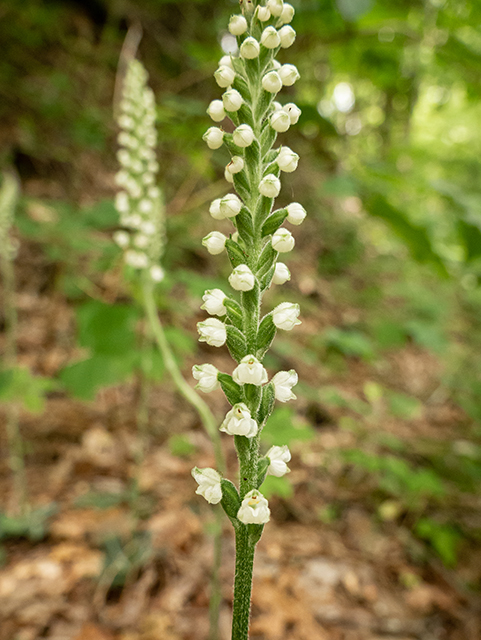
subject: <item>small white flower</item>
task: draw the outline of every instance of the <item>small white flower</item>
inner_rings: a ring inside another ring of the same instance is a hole
[[[240,54],[243,58],[248,59],[254,59],[258,57],[260,50],[260,46],[257,40],[250,36],[244,40],[240,48]]]
[[[233,71],[234,69],[231,56],[232,55],[224,55],[219,61],[219,67],[224,66],[230,67]]]
[[[283,23],[285,24],[289,24],[292,20],[295,14],[295,10],[293,6],[288,3],[284,3],[283,9],[280,17]]]
[[[200,308],[207,311],[211,315],[222,316],[226,314],[226,309],[224,305],[224,300],[228,297],[220,289],[206,290],[202,298],[204,303]]]
[[[195,480],[199,485],[195,493],[202,496],[211,504],[218,504],[222,499],[221,476],[216,470],[209,468],[200,469],[196,467],[191,472]]]
[[[277,285],[281,285],[290,280],[291,276],[290,272],[287,266],[284,263],[278,262],[276,264],[272,282]]]
[[[238,173],[244,169],[244,159],[240,156],[236,156],[232,157],[231,162],[227,165],[226,169],[232,174],[234,174]]]
[[[294,172],[297,168],[299,159],[299,155],[294,152],[287,146],[283,146],[280,150],[279,154],[276,161],[281,171],[289,173]]]
[[[198,383],[195,388],[200,390],[205,393],[209,393],[219,388],[220,384],[217,377],[219,372],[218,369],[211,364],[205,364],[201,365],[194,365],[192,368],[192,374],[194,378]]]
[[[294,202],[286,207],[288,213],[287,218],[288,222],[297,226],[301,224],[304,220],[307,214],[306,211],[302,205],[296,202]]]
[[[219,347],[225,344],[227,337],[225,324],[219,320],[214,318],[209,318],[204,321],[197,323],[197,327],[199,334],[199,342],[205,342],[211,346]]]
[[[220,129],[216,127],[210,127],[203,136],[203,140],[207,143],[208,147],[213,150],[217,149],[221,147],[223,143],[224,132]]]
[[[230,86],[234,80],[236,74],[232,67],[226,65],[222,65],[215,71],[214,76],[218,86],[222,88],[226,88]]]
[[[274,59],[271,64],[272,64],[273,69],[276,70],[280,69],[281,65],[282,64],[278,61]]]
[[[221,220],[225,217],[220,213],[220,203],[221,199],[217,197],[211,204],[209,208],[209,212],[212,217],[217,220]]]
[[[208,251],[211,255],[217,255],[223,252],[225,248],[225,244],[227,239],[225,235],[217,231],[213,231],[203,238],[202,245],[206,247]]]
[[[129,173],[124,170],[123,169],[116,173],[115,178],[115,182],[117,186],[121,187],[125,187],[128,182],[129,178]]]
[[[261,22],[265,22],[269,20],[271,16],[270,10],[266,7],[258,5],[257,9],[256,10],[256,15],[257,19]]]
[[[278,47],[281,43],[280,35],[276,29],[272,26],[267,26],[262,33],[261,38],[261,44],[265,47],[269,49],[274,49]]]
[[[235,112],[239,110],[242,105],[244,101],[241,95],[236,89],[231,89],[224,93],[222,100],[223,102],[224,109],[229,112]]]
[[[258,431],[258,426],[255,420],[251,416],[249,409],[244,403],[238,403],[233,406],[231,410],[227,413],[223,422],[219,430],[230,435],[241,435],[250,438],[254,437]]]
[[[210,104],[207,110],[208,115],[216,122],[222,121],[226,116],[223,103],[221,100],[213,100]]]
[[[118,120],[118,124],[122,129],[129,130],[133,130],[135,127],[135,121],[131,117],[124,114],[119,116]]]
[[[273,113],[270,118],[270,124],[272,128],[276,131],[281,133],[285,132],[289,129],[291,122],[288,114],[283,110],[278,110]]]
[[[130,242],[130,237],[128,233],[124,231],[116,231],[113,235],[113,239],[116,244],[121,248],[125,249],[128,246]]]
[[[145,221],[141,223],[140,229],[144,235],[150,236],[154,235],[156,231],[156,227],[154,223],[150,221]]]
[[[286,229],[281,227],[273,233],[271,242],[274,249],[280,253],[285,253],[290,252],[294,248],[295,244],[295,240],[290,231]]]
[[[266,4],[267,7],[270,11],[272,15],[276,17],[281,17],[284,5],[284,4],[283,0],[268,0]]]
[[[163,269],[159,265],[155,265],[150,268],[150,275],[153,281],[156,282],[160,282],[164,279],[165,275],[165,273]]]
[[[284,86],[291,86],[301,77],[295,65],[289,64],[285,64],[281,66],[278,72],[282,80]]]
[[[246,124],[242,124],[235,129],[233,133],[233,141],[236,146],[243,148],[245,148],[251,145],[255,138],[254,132],[250,126]]]
[[[296,385],[298,381],[298,376],[295,370],[291,370],[289,371],[283,371],[279,372],[273,377],[271,381],[274,385],[275,395],[276,399],[282,402],[286,402],[292,399],[296,399],[296,396],[292,392],[292,387]]]
[[[131,163],[131,156],[129,152],[125,149],[120,149],[117,153],[117,158],[119,162],[123,167],[128,168],[130,167]]]
[[[274,101],[272,104],[272,106],[274,110],[274,112],[278,111],[283,110],[283,106],[278,101]]]
[[[231,184],[233,184],[234,180],[233,178],[233,174],[228,170],[228,166],[227,166],[224,171],[224,176],[227,182]]]
[[[270,518],[270,511],[267,499],[257,490],[252,490],[245,495],[236,517],[244,524],[264,524],[268,522]]]
[[[294,29],[288,25],[285,25],[279,30],[280,44],[282,48],[289,48],[294,42],[296,38],[296,33]]]
[[[286,464],[291,460],[291,454],[287,445],[282,446],[272,446],[265,455],[269,460],[269,465],[267,469],[267,475],[272,475],[280,478],[291,471]]]
[[[262,86],[264,90],[270,93],[276,93],[280,91],[283,85],[282,81],[280,77],[276,71],[269,71],[262,79]]]
[[[296,325],[301,324],[301,321],[297,319],[300,312],[299,305],[291,303],[285,302],[276,307],[273,312],[273,321],[275,326],[280,329],[287,330],[292,330]]]
[[[138,208],[139,212],[145,214],[150,213],[153,209],[153,203],[148,199],[143,198],[139,203]]]
[[[268,380],[267,372],[263,365],[252,355],[246,355],[241,361],[241,362],[233,372],[232,376],[234,381],[238,384],[242,385],[247,384],[252,384],[258,386],[265,384]]]
[[[243,264],[235,267],[232,273],[229,277],[228,280],[233,289],[240,291],[249,291],[253,289],[255,285],[255,276],[247,265]]]
[[[240,15],[233,15],[230,19],[228,26],[229,31],[232,35],[237,36],[241,35],[246,32],[247,28],[248,28],[247,21],[244,16]]]
[[[160,196],[160,190],[159,188],[154,186],[155,187],[150,187],[148,190],[148,195],[151,199],[155,200],[156,199]]]
[[[148,267],[148,258],[145,253],[132,250],[125,251],[124,258],[125,262],[130,266],[137,269],[142,269]]]
[[[273,174],[269,174],[260,181],[259,187],[259,192],[264,196],[270,198],[274,198],[278,196],[280,192],[281,187],[281,183],[279,179]]]
[[[301,114],[302,113],[300,108],[294,103],[289,103],[283,106],[282,108],[284,112],[285,111],[289,116],[290,120],[290,124],[292,125],[297,123]]]
[[[220,198],[219,206],[219,210],[221,218],[231,218],[236,216],[240,211],[242,207],[242,202],[237,195],[233,194],[228,194],[221,199]]]
[[[134,244],[136,248],[141,249],[145,249],[149,246],[150,242],[149,237],[142,234],[137,234],[134,239]]]
[[[115,199],[115,207],[117,211],[121,214],[126,213],[130,210],[130,203],[129,198],[127,192],[122,191],[117,193]]]

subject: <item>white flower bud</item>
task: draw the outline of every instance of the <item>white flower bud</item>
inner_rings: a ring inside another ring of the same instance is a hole
[[[124,231],[116,231],[113,235],[113,239],[114,241],[120,248],[125,249],[130,243],[130,237],[128,233]]]
[[[149,238],[143,234],[139,234],[135,236],[133,245],[134,244],[136,248],[141,249],[145,249],[149,246],[150,242]]]
[[[283,110],[283,108],[282,104],[277,101],[274,101],[272,104],[272,106],[274,110],[274,112],[278,111]]]
[[[155,265],[151,267],[150,271],[150,275],[153,281],[156,282],[160,282],[164,279],[165,275],[165,273],[163,269],[159,265]]]
[[[148,258],[145,253],[132,250],[125,251],[124,258],[125,262],[130,266],[137,269],[142,269],[148,267]]]
[[[129,174],[125,170],[121,170],[115,174],[115,182],[117,186],[121,187],[125,187],[128,182],[129,178]]]
[[[282,81],[280,77],[276,71],[269,71],[262,79],[262,87],[270,93],[276,93],[280,91],[283,85]]]
[[[228,167],[227,165],[224,171],[224,176],[227,182],[231,184],[235,183],[234,182],[233,175],[228,169]]]
[[[248,59],[254,59],[258,57],[260,50],[260,46],[257,40],[250,36],[244,40],[240,48],[240,54],[243,58]]]
[[[290,231],[282,227],[273,233],[271,242],[274,249],[280,253],[285,253],[290,252],[294,248],[295,244],[295,240]]]
[[[278,262],[276,264],[272,282],[277,285],[281,285],[290,280],[291,276],[290,272],[287,266],[284,263]]]
[[[287,372],[285,371],[278,372],[271,380],[274,386],[275,398],[281,402],[286,402],[297,398],[292,392],[292,387],[296,385],[298,381],[298,376],[295,370],[291,370]]]
[[[227,239],[225,235],[217,231],[213,231],[203,238],[202,245],[206,247],[208,251],[211,255],[217,255],[223,252],[225,248],[225,244]]]
[[[232,67],[225,65],[223,65],[218,68],[214,74],[215,79],[219,87],[226,88],[230,86],[234,80],[236,74]]]
[[[120,149],[117,153],[117,158],[119,162],[123,167],[128,168],[130,167],[131,163],[131,156],[129,152],[125,149]]]
[[[219,67],[224,66],[226,66],[234,70],[234,68],[231,55],[229,54],[230,55],[225,55],[220,59],[218,63]]]
[[[280,69],[282,65],[281,64],[280,62],[274,59],[271,64],[272,64],[273,69],[276,70]]]
[[[211,346],[219,347],[224,345],[227,337],[225,324],[219,320],[214,318],[209,318],[204,321],[197,323],[197,327],[199,335],[199,342],[205,342]]]
[[[282,48],[289,48],[294,42],[296,38],[296,33],[294,29],[288,25],[285,25],[279,30],[280,42]]]
[[[281,66],[278,72],[282,80],[284,86],[291,86],[301,77],[295,65],[289,64],[285,64]]]
[[[268,522],[270,518],[270,511],[267,499],[257,490],[252,490],[245,495],[236,517],[244,524],[264,524]]]
[[[133,130],[135,127],[135,121],[131,117],[124,114],[119,116],[118,120],[118,124],[122,129],[129,130]]]
[[[281,108],[289,115],[290,120],[290,124],[292,125],[297,123],[301,114],[302,113],[300,108],[294,103],[289,103],[285,105]]]
[[[283,0],[268,0],[266,4],[267,7],[270,11],[272,15],[276,17],[280,17],[282,14],[283,9],[284,5]]]
[[[272,475],[277,477],[281,477],[290,472],[290,470],[287,466],[287,462],[291,461],[291,454],[287,445],[282,446],[272,446],[268,451],[265,456],[269,461],[269,465],[267,469],[267,475]]]
[[[285,302],[278,305],[273,312],[273,321],[275,326],[280,329],[287,330],[292,330],[294,326],[302,323],[298,318],[300,311],[298,304]]]
[[[241,15],[233,15],[230,19],[228,26],[228,29],[231,34],[235,36],[239,36],[246,32],[248,26],[247,21],[245,17]]]
[[[225,219],[224,218],[224,217],[220,212],[220,198],[216,198],[211,204],[209,208],[209,212],[212,217],[217,220]]]
[[[247,265],[242,264],[235,267],[228,280],[233,289],[240,291],[249,291],[253,289],[255,285],[255,276]]]
[[[258,426],[255,420],[251,416],[249,409],[244,403],[238,403],[227,413],[223,422],[219,430],[230,435],[241,435],[250,438],[254,437],[258,431]]]
[[[238,366],[233,372],[232,377],[235,382],[240,385],[251,384],[258,386],[265,384],[268,380],[267,372],[263,365],[252,355],[248,355],[243,358]]]
[[[222,121],[226,116],[224,108],[223,101],[219,100],[213,100],[210,104],[207,110],[208,115],[216,122]]]
[[[293,6],[288,3],[284,3],[283,9],[280,17],[282,22],[285,24],[289,24],[292,20],[295,14],[295,10]]]
[[[270,10],[267,7],[259,5],[258,6],[256,10],[256,15],[257,19],[261,22],[265,22],[269,20],[271,16]]]
[[[281,171],[289,173],[294,172],[297,168],[299,159],[299,155],[292,151],[289,147],[283,146],[280,150],[279,154],[276,161]]]
[[[273,129],[278,132],[285,132],[289,129],[290,125],[290,119],[288,114],[284,110],[280,110],[273,113],[270,118],[270,124]]]
[[[260,181],[259,187],[259,192],[264,196],[270,198],[274,198],[278,196],[281,188],[281,183],[279,179],[273,174],[269,174]]]
[[[202,496],[211,504],[218,504],[222,499],[221,475],[216,470],[209,468],[200,469],[196,467],[191,472],[195,480],[199,485],[195,493]]]
[[[211,315],[222,316],[226,314],[226,309],[224,305],[224,300],[228,297],[220,289],[206,290],[202,298],[204,303],[200,308],[207,311]]]
[[[307,214],[306,211],[302,205],[296,202],[292,203],[286,207],[288,213],[287,218],[288,222],[297,226],[301,224],[304,220]]]
[[[237,195],[233,194],[228,194],[220,200],[219,207],[219,211],[222,218],[231,218],[236,216],[240,211],[242,207],[242,202]]]
[[[209,393],[219,388],[220,384],[217,377],[219,372],[217,368],[210,364],[205,364],[201,365],[194,365],[192,368],[192,374],[194,378],[198,383],[195,388],[200,390],[205,393]]]
[[[203,140],[207,143],[208,147],[213,150],[217,149],[221,147],[223,143],[224,132],[220,129],[216,127],[210,127],[203,136]]]
[[[234,112],[238,111],[244,102],[244,101],[241,95],[236,89],[231,89],[224,93],[222,99],[223,105],[225,110],[229,112]]]
[[[268,26],[263,30],[261,37],[261,44],[265,47],[269,49],[274,49],[278,47],[281,43],[280,35],[276,29],[272,26]]]
[[[228,164],[226,168],[231,174],[235,174],[241,172],[244,168],[244,159],[240,156],[233,156],[230,163]]]
[[[235,129],[233,133],[233,141],[235,145],[239,147],[244,148],[248,147],[254,141],[255,137],[254,133],[250,125],[242,124]]]
[[[130,204],[128,194],[122,191],[117,193],[115,199],[115,207],[117,211],[121,214],[126,213],[130,210]]]
[[[146,214],[150,213],[153,209],[153,203],[148,199],[143,199],[139,202],[138,209],[140,213]]]
[[[144,235],[150,236],[154,235],[156,231],[156,227],[154,223],[150,221],[146,221],[141,223],[140,229]]]

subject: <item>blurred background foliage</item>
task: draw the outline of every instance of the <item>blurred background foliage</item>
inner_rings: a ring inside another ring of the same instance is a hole
[[[355,436],[355,446],[322,457],[324,468],[355,484],[365,480],[366,502],[381,521],[395,521],[429,544],[448,566],[455,564],[461,540],[480,542],[480,513],[465,496],[478,495],[481,476],[481,205],[481,4],[475,0],[295,0],[297,45],[280,56],[298,66],[302,80],[282,94],[283,101],[294,100],[302,109],[301,121],[282,140],[302,156],[298,173],[285,176],[281,204],[295,198],[310,212],[292,259],[293,282],[288,287],[289,299],[302,305],[306,328],[296,336],[278,337],[266,364],[271,367],[301,364],[318,372],[310,385],[305,377],[299,393],[304,414],[299,425],[293,409],[279,408],[266,435],[266,445],[308,441],[334,417],[341,430]],[[158,304],[173,328],[171,335],[180,362],[195,355],[197,347],[193,334],[200,296],[206,288],[221,285],[228,265],[211,260],[200,247],[200,239],[210,228],[206,204],[225,191],[223,150],[212,154],[200,140],[209,123],[205,108],[220,93],[211,74],[230,41],[224,25],[238,4],[232,0],[23,0],[3,0],[0,10],[0,166],[16,166],[24,192],[16,225],[22,243],[18,261],[41,253],[43,269],[29,285],[32,269],[19,269],[18,288],[65,296],[76,310],[79,349],[90,357],[67,363],[57,377],[71,395],[88,399],[101,387],[129,377],[139,366],[132,329],[137,318],[119,282],[119,253],[109,238],[117,223],[113,204],[116,142],[112,111],[119,53],[129,25],[140,23],[144,32],[138,53],[148,70],[158,104],[160,181],[166,196],[169,240],[164,261],[168,274]],[[409,370],[398,375],[398,361],[409,348],[436,362],[436,375],[409,385]],[[432,411],[439,406],[456,407],[450,433],[436,439]],[[346,505],[335,499],[317,514],[324,523],[336,520]],[[387,428],[393,420],[410,425],[430,424],[428,436],[416,425],[395,436]],[[291,487],[274,479],[265,490],[289,499]],[[173,439],[172,450],[190,456],[189,442]],[[271,292],[272,303],[283,300],[285,293]]]

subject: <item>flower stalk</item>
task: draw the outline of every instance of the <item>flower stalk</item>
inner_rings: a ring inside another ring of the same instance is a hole
[[[217,380],[231,406],[219,430],[233,437],[239,461],[239,488],[212,469],[199,470],[215,483],[215,488],[209,487],[209,495],[222,496],[220,502],[235,529],[236,553],[232,634],[232,640],[247,640],[255,547],[270,516],[267,500],[259,490],[266,474],[281,476],[288,472],[289,450],[285,447],[273,447],[262,457],[260,449],[261,432],[274,407],[275,399],[284,402],[296,398],[291,389],[297,382],[296,371],[279,372],[270,380],[262,362],[278,330],[291,330],[299,323],[299,305],[285,301],[263,316],[262,297],[271,284],[281,285],[291,278],[286,264],[277,261],[279,254],[289,253],[295,246],[294,236],[284,223],[299,225],[307,214],[299,202],[274,211],[274,202],[281,190],[281,173],[296,171],[299,156],[288,147],[274,147],[278,134],[286,131],[299,119],[300,109],[293,103],[282,105],[274,99],[283,86],[292,86],[300,76],[295,65],[277,63],[276,55],[293,44],[296,33],[289,24],[294,15],[293,6],[280,0],[268,0],[265,4],[240,0],[242,15],[231,16],[228,29],[237,39],[239,55],[223,56],[214,75],[219,87],[225,90],[221,100],[213,100],[206,111],[217,125],[209,128],[203,137],[210,149],[218,149],[225,144],[232,158],[225,170],[226,181],[237,191],[214,201],[209,210],[211,217],[222,224],[232,223],[235,231],[229,237],[219,231],[213,231],[202,241],[210,254],[219,255],[225,250],[233,269],[228,279],[233,296],[218,290],[205,292],[203,309],[216,317],[198,322],[199,340],[215,347],[226,345],[236,364],[232,374],[217,372]],[[229,134],[221,125],[227,116],[235,129]],[[206,378],[205,386],[213,391],[215,381]],[[203,364],[206,375],[212,375],[211,365]],[[203,479],[194,476],[201,488]],[[207,501],[213,502],[204,491]]]

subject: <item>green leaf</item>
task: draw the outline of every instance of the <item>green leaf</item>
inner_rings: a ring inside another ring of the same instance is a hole
[[[223,478],[221,479],[222,497],[221,504],[225,512],[230,519],[236,520],[238,511],[241,505],[241,501],[236,487],[230,480]]]
[[[22,367],[16,367],[16,368],[0,372],[0,401],[20,403],[26,410],[36,414],[44,411],[45,397],[47,393],[57,387],[57,383],[50,379],[38,376],[33,376],[29,369]]]
[[[243,310],[237,302],[232,299],[228,298],[224,300],[224,305],[227,310],[227,317],[233,325],[241,331],[242,331],[243,327]]]
[[[217,378],[226,397],[229,402],[232,406],[243,401],[242,388],[241,386],[234,382],[232,378],[229,374],[219,373]]]
[[[262,432],[262,441],[269,445],[288,445],[294,441],[310,441],[315,435],[315,431],[310,425],[302,423],[294,417],[293,410],[288,407],[280,407],[275,410],[267,422]]]
[[[412,223],[404,213],[390,204],[382,195],[373,193],[365,197],[363,201],[366,209],[370,215],[382,219],[392,230],[407,246],[413,258],[420,263],[431,263],[436,269],[440,275],[447,277],[448,273],[445,264],[433,248],[430,238],[427,231],[424,227]]]
[[[269,383],[264,385],[262,389],[262,396],[260,406],[257,415],[257,421],[260,426],[270,417],[274,408],[275,402],[275,392],[273,383]]]
[[[273,234],[283,223],[287,216],[287,209],[280,209],[269,216],[265,222],[262,227],[262,237]]]
[[[286,476],[283,477],[267,476],[264,481],[264,482],[260,488],[261,493],[268,499],[274,496],[286,499],[292,498],[294,494],[293,487]]]
[[[324,339],[326,346],[333,348],[350,357],[359,357],[369,361],[375,356],[369,338],[359,331],[349,330],[345,330],[333,327],[326,330],[324,334]]]
[[[429,542],[441,558],[444,564],[448,567],[454,567],[457,562],[458,551],[462,538],[461,534],[457,529],[450,525],[439,523],[429,518],[421,518],[415,526],[415,532],[421,538]]]
[[[247,258],[246,254],[244,253],[239,244],[231,239],[227,239],[225,245],[228,255],[232,265],[234,268],[242,264],[246,264]]]
[[[79,342],[81,346],[89,348],[95,353],[113,356],[123,354],[127,351],[134,349],[136,339],[135,330],[135,324],[139,317],[139,312],[134,306],[120,305],[110,305],[96,301],[90,301],[78,308],[77,313]]]
[[[97,391],[102,387],[117,384],[123,381],[131,375],[138,365],[138,357],[135,351],[126,351],[122,357],[114,357],[107,354],[97,354],[86,360],[69,365],[60,372],[60,379],[70,393],[75,397],[85,400],[90,400],[94,398]]]
[[[257,340],[257,358],[261,360],[271,345],[275,337],[277,330],[274,324],[272,314],[268,314],[261,321],[258,329]]]
[[[247,345],[245,337],[243,333],[238,329],[232,325],[226,325],[227,339],[226,343],[230,353],[233,358],[238,362],[244,357],[248,354]]]

